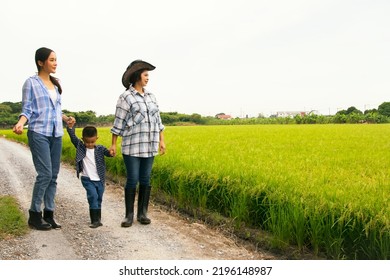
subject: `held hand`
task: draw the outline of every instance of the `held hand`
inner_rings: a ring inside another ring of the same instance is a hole
[[[112,145],[109,150],[111,156],[115,157],[116,155],[116,145]]]
[[[66,123],[69,128],[73,128],[74,124],[75,126],[76,121],[74,117],[69,117],[66,122]]]

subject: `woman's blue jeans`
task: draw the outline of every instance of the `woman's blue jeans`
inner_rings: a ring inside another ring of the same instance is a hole
[[[54,211],[55,207],[55,198],[57,187],[57,177],[59,172],[62,148],[62,137],[48,137],[29,130],[27,133],[28,141],[32,155],[33,162],[37,173],[36,180],[33,189],[31,205],[29,210],[36,212],[41,212],[42,202],[44,205],[44,210]]]
[[[145,158],[129,156],[124,154],[123,157],[127,173],[127,180],[125,188],[128,189],[136,189],[138,181],[141,186],[150,186],[151,173],[154,160],[154,157]]]
[[[103,200],[104,186],[102,182],[100,181],[94,181],[90,180],[90,178],[85,176],[81,176],[81,181],[83,186],[86,190],[87,198],[89,205],[89,209],[101,209],[102,201]]]

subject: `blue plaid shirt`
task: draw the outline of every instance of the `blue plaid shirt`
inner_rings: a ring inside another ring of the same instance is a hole
[[[139,94],[132,86],[119,97],[117,103],[114,123],[111,132],[112,134],[122,136],[122,154],[137,157],[141,157],[145,158],[154,156],[158,154],[160,138],[160,132],[164,130],[164,127],[161,120],[159,109],[155,96],[151,93],[145,90],[143,95]]]
[[[50,137],[61,137],[64,133],[63,128],[61,102],[61,97],[56,86],[57,100],[54,104],[48,91],[42,80],[36,75],[27,79],[24,84],[22,90],[22,112],[20,116],[26,116],[28,125],[29,125],[28,129],[37,133]]]

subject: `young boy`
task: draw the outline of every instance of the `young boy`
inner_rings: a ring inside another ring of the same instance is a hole
[[[75,128],[72,124],[67,126],[67,131],[73,144],[76,148],[76,162],[77,178],[81,173],[81,181],[83,186],[86,190],[87,198],[89,205],[89,210],[91,222],[90,228],[96,228],[103,225],[101,222],[101,207],[103,195],[105,187],[105,160],[104,156],[111,157],[113,156],[107,148],[101,145],[95,145],[98,138],[97,133],[97,129],[93,126],[86,126],[82,132],[82,142],[75,134]]]

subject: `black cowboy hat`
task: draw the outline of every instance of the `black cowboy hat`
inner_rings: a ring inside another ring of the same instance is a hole
[[[123,84],[125,88],[129,88],[130,84],[130,79],[131,75],[135,73],[137,71],[142,69],[150,71],[155,69],[156,67],[147,62],[140,60],[136,60],[132,62],[131,62],[129,66],[127,68],[122,77],[122,84]]]

